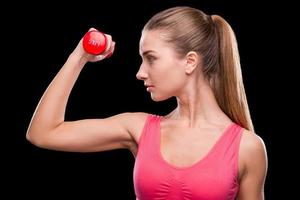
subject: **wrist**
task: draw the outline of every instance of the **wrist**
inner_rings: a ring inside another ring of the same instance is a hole
[[[68,61],[73,63],[77,65],[82,68],[88,61],[88,59],[86,57],[77,55],[78,54],[72,53],[71,53],[68,58]]]

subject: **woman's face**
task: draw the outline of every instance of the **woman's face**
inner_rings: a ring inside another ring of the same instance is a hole
[[[148,92],[151,94],[151,98],[155,101],[162,101],[167,99],[178,94],[183,87],[185,83],[186,79],[185,70],[186,58],[181,58],[176,54],[172,45],[164,41],[164,37],[163,32],[156,30],[154,31],[143,31],[140,41],[140,54],[142,58],[142,62],[138,72],[136,76],[139,80],[143,80]]]

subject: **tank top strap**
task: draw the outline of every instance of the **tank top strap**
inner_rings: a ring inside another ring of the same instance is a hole
[[[148,114],[143,129],[141,133],[140,138],[138,142],[138,152],[142,150],[139,149],[143,149],[143,151],[148,151],[148,153],[153,152],[153,148],[157,145],[155,143],[157,142],[156,138],[157,136],[157,132],[159,129],[159,122],[160,116],[152,114]]]
[[[232,149],[235,153],[238,150],[241,137],[243,129],[242,127],[235,123],[233,123],[230,127],[230,128],[227,132],[219,143],[217,147],[218,148],[220,148],[222,152],[226,152],[230,149]]]
[[[226,164],[227,166],[231,166],[232,171],[235,178],[237,181],[238,171],[238,159],[240,142],[243,130],[244,130],[242,127],[235,123],[230,127],[230,128],[226,134],[219,142],[214,150],[213,154],[215,154],[209,158],[214,159],[209,161],[221,164]]]

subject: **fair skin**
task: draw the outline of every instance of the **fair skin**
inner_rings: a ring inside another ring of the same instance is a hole
[[[222,112],[217,103],[210,86],[201,73],[201,57],[195,52],[189,52],[185,57],[179,57],[173,50],[171,45],[164,42],[162,33],[158,31],[144,31],[140,43],[140,51],[143,61],[137,74],[137,78],[143,81],[153,101],[161,101],[176,96],[178,104],[176,109],[161,119],[161,152],[165,160],[170,164],[180,167],[189,166],[201,159],[210,149],[220,136],[222,132],[232,121]],[[103,151],[122,148],[128,149],[136,156],[140,136],[148,113],[124,113],[103,119],[90,119],[74,121],[65,121],[64,118],[67,101],[74,84],[87,61],[99,61],[101,58],[85,54],[80,40],[78,45],[47,89],[37,107],[27,132],[27,139],[36,145],[45,148],[65,151],[88,152]],[[256,134],[244,130],[241,141],[239,156],[239,175],[240,189],[238,195],[238,200],[264,200],[263,188],[267,167],[267,158],[264,143]],[[104,54],[109,54],[115,49],[112,41],[110,46]]]

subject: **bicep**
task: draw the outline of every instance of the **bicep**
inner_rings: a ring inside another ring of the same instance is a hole
[[[130,128],[127,122],[130,114],[126,113],[121,114],[110,117],[103,119],[89,119],[66,122],[64,122],[50,132],[45,140],[41,145],[46,148],[51,149],[66,151],[83,152],[90,152],[103,151],[121,148],[129,148],[130,144],[133,140],[132,136],[130,132]]]
[[[241,150],[240,154],[242,157],[244,163],[245,169],[240,181],[240,187],[237,200],[264,200],[264,186],[267,170],[267,156],[265,147],[264,143],[262,139],[256,135],[252,134],[245,137],[245,141],[243,145],[241,145]]]

